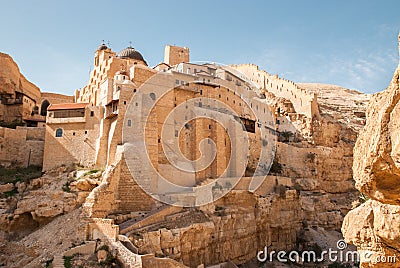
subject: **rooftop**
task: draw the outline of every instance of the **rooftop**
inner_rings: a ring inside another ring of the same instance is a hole
[[[49,111],[58,110],[65,110],[78,109],[82,109],[88,106],[90,104],[88,103],[65,103],[61,104],[51,104],[48,108],[47,110]]]

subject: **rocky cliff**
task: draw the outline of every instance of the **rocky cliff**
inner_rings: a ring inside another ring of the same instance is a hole
[[[0,95],[14,95],[16,91],[24,94],[28,96],[34,100],[38,101],[40,97],[40,89],[32,83],[27,80],[21,73],[18,66],[12,58],[12,57],[4,53],[0,53]]]
[[[400,111],[399,68],[397,68],[390,84],[386,90],[373,96],[367,110],[367,124],[361,132],[354,149],[354,157],[353,170],[357,189],[364,193],[367,201],[349,213],[345,218],[342,229],[343,234],[347,241],[357,246],[361,259],[361,267],[400,267],[400,260],[395,261],[400,252],[400,149]]]

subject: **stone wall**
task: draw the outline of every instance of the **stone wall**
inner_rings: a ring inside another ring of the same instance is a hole
[[[105,173],[103,181],[100,186],[96,187],[87,198],[83,206],[85,214],[90,217],[94,217],[103,218],[110,214],[117,213],[128,213],[134,211],[149,211],[156,207],[155,201],[147,194],[143,191],[133,178],[128,168],[122,154],[113,166],[109,166]]]
[[[118,237],[119,231],[118,225],[114,225],[114,221],[111,219],[96,218],[92,218],[90,223],[89,226],[89,239],[94,240],[98,239],[102,239],[108,241],[116,241]]]
[[[304,89],[299,88],[294,82],[278,77],[277,75],[273,76],[263,70],[260,70],[257,65],[251,64],[240,64],[231,66],[244,74],[253,82],[258,85],[261,91],[268,92],[272,92],[275,96],[280,97],[287,99],[291,101],[295,110],[299,114],[303,114],[310,118],[312,118],[319,115],[319,112],[316,94],[308,92]]]
[[[29,165],[42,166],[43,162],[44,143],[45,133],[45,128],[40,128],[18,127],[14,129],[0,127],[0,165],[7,167],[26,167]]]
[[[190,53],[189,48],[185,47],[181,47],[169,45],[165,46],[164,63],[165,63],[171,66],[184,62],[189,62]]]
[[[46,134],[43,161],[43,170],[48,170],[63,165],[79,164],[85,166],[95,166],[96,150],[96,142],[99,132],[99,118],[102,116],[98,107],[90,106],[85,109],[85,117],[63,118],[51,118],[51,122],[47,119],[49,121],[46,126]],[[62,137],[56,137],[56,132],[58,129],[62,130]],[[94,112],[93,116],[91,116],[91,112]]]

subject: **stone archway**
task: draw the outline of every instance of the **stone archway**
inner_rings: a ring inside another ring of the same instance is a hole
[[[47,109],[50,104],[51,103],[47,100],[44,100],[41,105],[40,114],[40,115],[45,116],[46,116],[47,112]]]

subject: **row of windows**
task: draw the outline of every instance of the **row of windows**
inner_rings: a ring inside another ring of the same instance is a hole
[[[178,85],[180,84],[181,85],[185,85],[185,81],[181,80],[181,81],[177,79],[175,82],[177,86]]]

